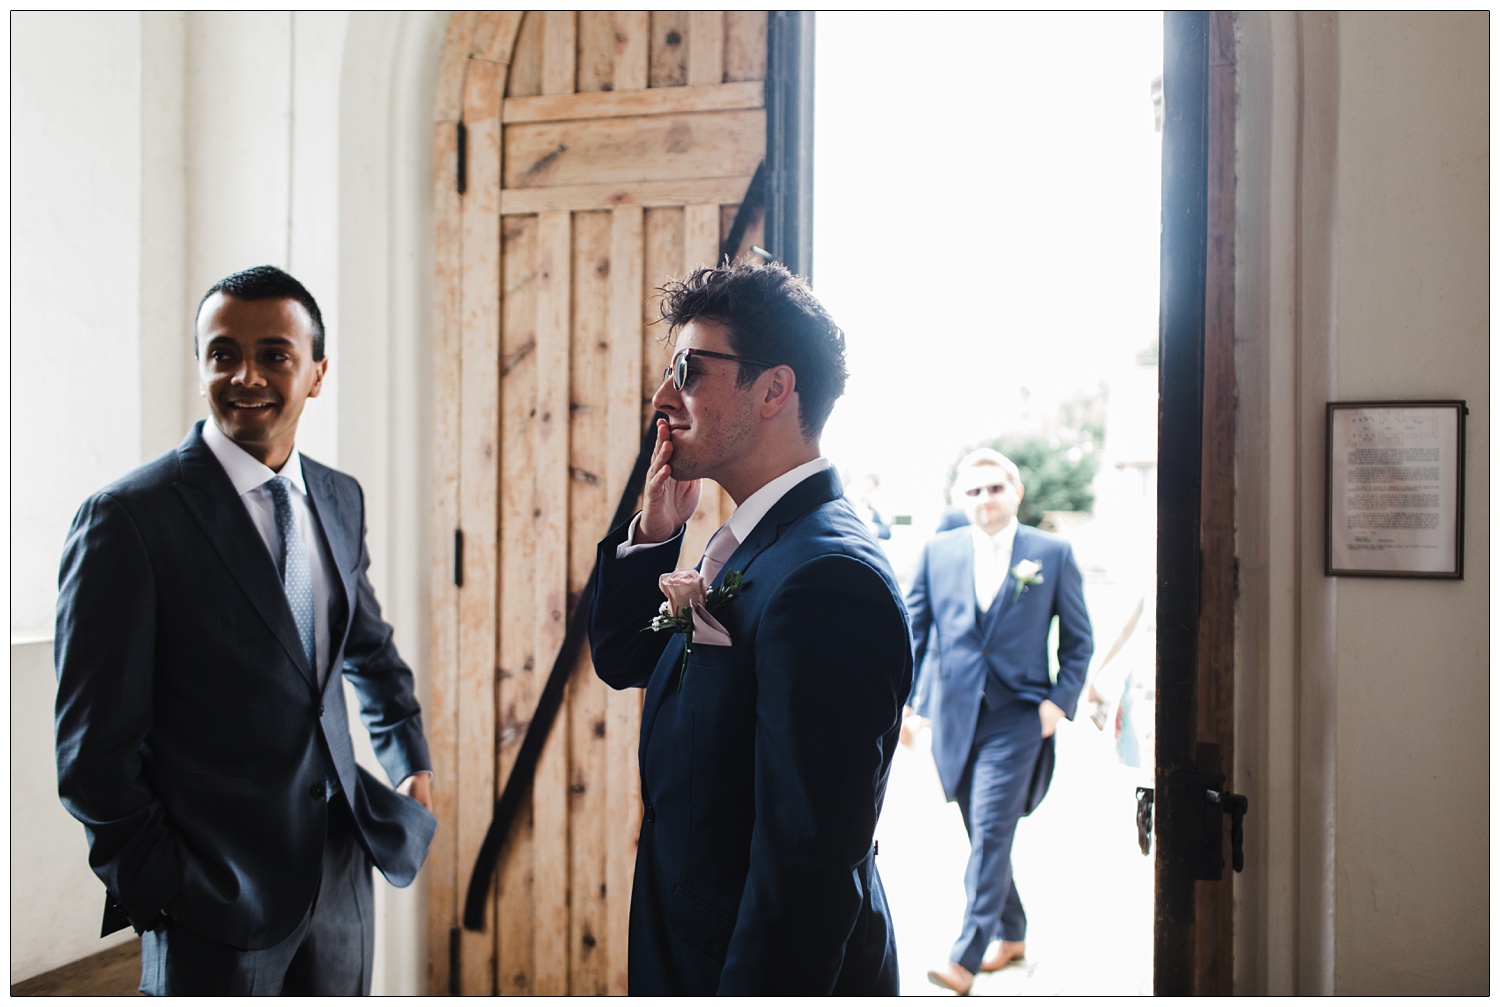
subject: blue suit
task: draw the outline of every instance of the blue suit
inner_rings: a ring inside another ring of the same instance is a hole
[[[682,541],[616,558],[629,526],[617,528],[600,545],[598,586],[590,626],[594,663],[600,678],[615,688],[646,687],[639,752],[644,809],[631,904],[629,984],[631,994],[896,994],[899,990],[893,929],[871,844],[911,679],[909,629],[900,593],[885,557],[842,494],[836,474],[827,469],[800,482],[775,504],[723,567],[744,572],[743,591],[715,614],[734,641],[729,647],[694,644],[678,690],[683,635],[643,631],[663,600],[656,579],[674,567]]]
[[[966,876],[968,903],[964,930],[951,959],[975,972],[990,940],[1024,940],[1025,914],[1011,874],[1010,851],[1018,818],[1035,807],[1050,780],[1053,739],[1042,740],[1038,706],[1049,699],[1072,718],[1093,650],[1092,631],[1083,595],[1082,578],[1067,541],[1023,524],[1016,531],[1010,567],[1029,559],[1040,564],[1040,582],[1020,586],[1009,571],[988,610],[981,613],[975,594],[973,529],[964,527],[939,534],[923,549],[906,599],[912,622],[914,658],[922,674],[914,690],[914,712],[931,721],[933,756],[946,797],[959,803],[972,843]],[[1052,678],[1047,647],[1053,618],[1058,621],[1058,676]]]
[[[273,559],[227,475],[202,438],[200,422],[178,447],[89,498],[78,511],[63,552],[56,626],[56,750],[60,797],[87,830],[91,865],[108,890],[104,933],[129,925],[146,932],[163,924],[163,907],[176,898],[179,916],[171,926],[237,949],[268,949],[294,932],[318,892],[326,832],[335,811],[376,866],[397,886],[410,884],[422,864],[436,825],[432,815],[355,764],[342,682],[354,683],[377,756],[392,782],[430,766],[410,670],[397,653],[366,575],[363,496],[355,479],[302,458],[310,504],[332,559],[331,670],[321,683],[306,656]],[[339,791],[329,804],[328,783],[336,777]]]

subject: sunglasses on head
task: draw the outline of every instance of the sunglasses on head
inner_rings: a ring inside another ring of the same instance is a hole
[[[990,484],[990,485],[971,488],[964,491],[966,496],[973,497],[977,497],[983,492],[987,492],[991,495],[997,496],[1002,494],[1006,488],[1005,484]]]
[[[681,391],[687,382],[690,357],[695,356],[738,362],[769,369],[775,365],[735,355],[687,347],[676,351],[669,366],[664,372],[663,379],[670,379],[675,389]]]

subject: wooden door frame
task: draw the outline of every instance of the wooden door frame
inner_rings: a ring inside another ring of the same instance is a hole
[[[814,26],[813,11],[771,11],[768,16],[767,31],[768,57],[766,87],[767,134],[766,163],[769,173],[765,232],[768,250],[791,271],[810,280],[812,268]]]
[[[1157,680],[1155,993],[1165,995],[1223,995],[1232,992],[1232,872],[1198,885],[1205,832],[1204,778],[1223,773],[1222,794],[1235,791],[1233,751],[1234,477],[1233,239],[1234,235],[1234,35],[1230,12],[1166,12],[1165,21],[1158,523],[1158,673]],[[1228,816],[1216,812],[1220,844],[1228,839]]]

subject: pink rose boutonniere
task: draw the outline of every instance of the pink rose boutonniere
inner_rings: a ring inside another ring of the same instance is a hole
[[[684,633],[685,639],[676,688],[681,691],[689,657],[695,637],[704,645],[727,646],[732,642],[727,631],[712,614],[733,599],[747,585],[740,571],[726,570],[721,586],[708,590],[700,572],[688,569],[664,574],[659,578],[659,586],[666,598],[644,631]]]

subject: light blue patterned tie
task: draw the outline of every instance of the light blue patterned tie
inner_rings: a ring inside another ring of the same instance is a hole
[[[304,539],[297,531],[290,504],[290,481],[277,475],[266,484],[273,498],[276,522],[282,545],[281,569],[284,589],[310,667],[317,673],[315,642],[315,608],[309,556]]]

